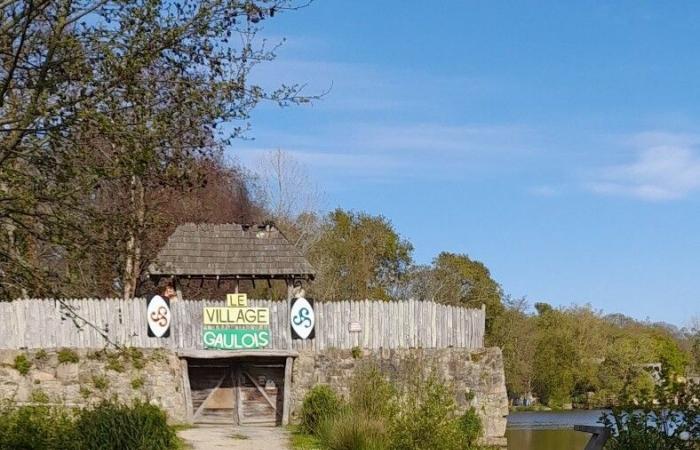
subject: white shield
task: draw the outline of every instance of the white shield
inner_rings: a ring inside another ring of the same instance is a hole
[[[292,328],[301,339],[307,339],[313,330],[315,323],[315,313],[310,303],[304,298],[297,298],[294,302],[290,314],[290,322]]]
[[[156,337],[162,337],[168,331],[171,321],[171,312],[165,300],[159,296],[154,296],[148,304],[147,313],[148,325],[152,333]]]

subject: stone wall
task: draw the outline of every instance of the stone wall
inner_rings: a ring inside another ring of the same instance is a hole
[[[294,363],[293,372],[293,388],[291,394],[291,410],[294,417],[298,412],[306,392],[316,384],[328,384],[343,396],[347,397],[351,378],[356,369],[366,364],[376,365],[392,379],[399,383],[412,374],[421,374],[425,377],[433,371],[454,389],[457,405],[463,410],[470,406],[474,407],[481,416],[484,429],[484,443],[490,445],[503,445],[508,405],[501,350],[497,348],[475,350],[452,348],[445,349],[404,349],[355,351],[330,349],[322,352],[302,351]]]
[[[62,404],[69,406],[86,406],[115,396],[122,401],[129,402],[134,399],[146,400],[163,408],[173,422],[183,422],[187,419],[182,374],[179,359],[172,352],[159,349],[132,349],[123,352],[82,349],[45,349],[41,350],[0,350],[0,399],[5,400],[9,399],[19,403],[44,402]]]

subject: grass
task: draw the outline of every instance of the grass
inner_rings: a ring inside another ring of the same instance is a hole
[[[315,436],[309,435],[304,433],[299,430],[298,426],[293,425],[288,427],[291,436],[290,440],[291,448],[294,450],[320,450],[321,446],[320,442]]]
[[[68,348],[64,348],[59,351],[57,356],[58,358],[58,362],[62,364],[71,364],[78,363],[80,359],[78,354],[73,350]]]

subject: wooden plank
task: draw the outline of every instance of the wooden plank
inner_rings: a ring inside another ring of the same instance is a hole
[[[290,404],[291,400],[292,378],[293,358],[287,357],[285,361],[284,385],[283,388],[283,399],[282,422],[282,426],[286,426],[289,424],[290,412],[291,405]]]

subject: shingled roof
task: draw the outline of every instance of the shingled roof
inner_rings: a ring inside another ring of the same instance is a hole
[[[313,278],[315,274],[314,269],[297,248],[274,226],[249,226],[237,224],[185,224],[177,227],[157,256],[156,260],[149,268],[150,274],[156,276],[184,276],[238,278]]]

